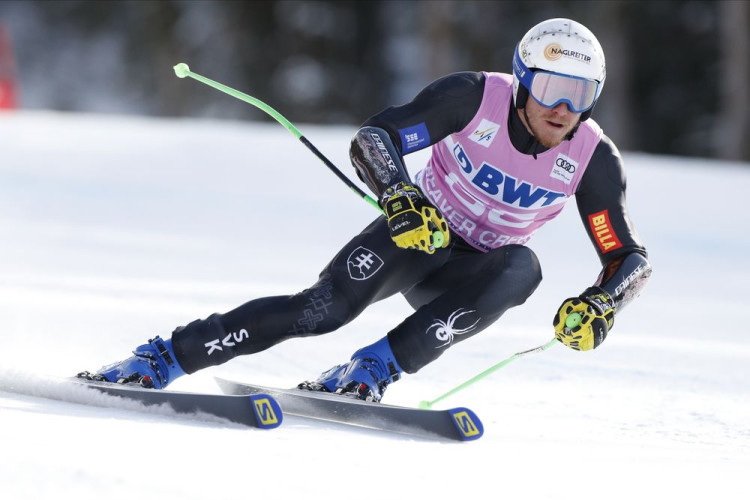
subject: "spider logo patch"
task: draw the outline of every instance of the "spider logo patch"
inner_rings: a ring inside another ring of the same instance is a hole
[[[458,329],[454,326],[457,320],[461,317],[476,312],[475,310],[467,310],[460,308],[452,313],[449,317],[447,321],[437,320],[427,329],[426,333],[433,333],[438,340],[443,343],[435,347],[438,348],[444,347],[453,343],[456,335],[463,335],[474,331],[481,318],[478,318],[474,323],[467,327]]]

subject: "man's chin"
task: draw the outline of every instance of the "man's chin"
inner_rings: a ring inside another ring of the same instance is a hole
[[[556,147],[562,143],[565,137],[566,136],[562,136],[553,138],[545,137],[537,138],[537,141],[543,146],[548,149],[552,149],[552,148]]]
[[[537,141],[546,148],[550,149],[556,147],[566,140],[572,139],[580,124],[579,122],[565,132],[559,131],[552,131],[541,137],[537,136]]]

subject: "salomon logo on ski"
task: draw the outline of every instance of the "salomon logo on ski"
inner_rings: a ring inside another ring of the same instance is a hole
[[[483,434],[483,425],[475,413],[466,408],[438,410],[403,407],[359,400],[345,395],[297,389],[283,389],[264,387],[216,378],[217,382],[223,392],[228,395],[259,397],[270,397],[273,403],[283,405],[285,414],[303,418],[333,422],[384,432],[394,432],[431,439],[447,439],[459,441],[469,441],[479,439]],[[257,415],[258,423],[262,416]]]
[[[272,429],[280,426],[282,422],[282,413],[279,405],[274,399],[264,394],[259,395],[253,395],[249,396],[253,404],[253,408],[257,421],[259,427],[266,429]]]
[[[479,439],[483,434],[483,425],[475,413],[467,408],[458,408],[449,410],[460,436],[465,440],[472,440]]]

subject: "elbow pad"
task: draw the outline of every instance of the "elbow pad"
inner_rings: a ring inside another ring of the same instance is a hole
[[[399,182],[406,182],[410,181],[401,157],[387,132],[377,127],[363,127],[356,134],[352,140],[350,150],[350,159],[359,177],[378,198],[384,193],[387,188]]]
[[[618,312],[640,294],[650,277],[652,269],[647,259],[639,253],[631,253],[624,257],[616,259],[606,264],[594,286],[608,293],[614,303],[615,309]]]

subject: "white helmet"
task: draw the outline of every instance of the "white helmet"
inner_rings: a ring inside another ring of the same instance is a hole
[[[513,94],[516,107],[523,109],[530,94],[541,106],[554,107],[563,101],[573,112],[582,113],[581,120],[588,119],[601,92],[606,75],[605,58],[600,44],[592,32],[580,23],[568,19],[556,18],[541,22],[527,32],[516,47],[513,62]]]

